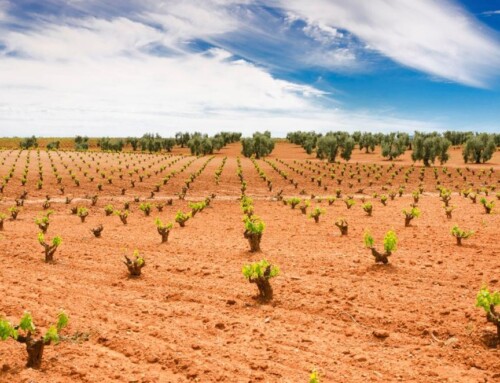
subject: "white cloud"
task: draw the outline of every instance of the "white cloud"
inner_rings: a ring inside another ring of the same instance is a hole
[[[480,14],[489,16],[494,15],[500,15],[500,10],[495,10],[493,11],[489,11],[483,12]]]
[[[112,57],[129,53],[137,53],[139,49],[153,42],[163,42],[164,36],[157,30],[146,25],[123,18],[119,18],[112,21],[94,18],[80,19],[67,20],[65,25],[43,24],[33,31],[11,32],[5,33],[3,39],[7,51],[12,52],[35,59],[46,60],[54,60],[75,61],[81,59],[95,59],[105,57]]]
[[[0,22],[7,20],[7,9],[8,5],[7,1],[1,0],[0,1]]]
[[[340,129],[353,131],[364,127],[376,130],[434,130],[439,128],[438,124],[401,119],[387,115],[382,116],[320,107],[316,101],[322,99],[322,93],[314,88],[276,79],[262,69],[241,60],[232,61],[227,52],[219,51],[209,54],[187,55],[173,58],[153,57],[108,57],[95,61],[80,60],[72,62],[21,60],[12,57],[0,60],[0,121],[3,135],[29,135],[64,136],[77,134],[122,136],[139,135],[148,131],[156,131],[168,136],[179,129],[212,133],[222,130],[237,130],[249,135],[256,130],[266,129],[283,136],[288,130],[303,129],[314,129],[321,131]]]
[[[192,39],[215,36],[238,28],[238,20],[221,7],[234,1],[191,2],[170,1],[166,11],[156,5],[145,4],[134,21],[123,16],[110,19],[91,17],[80,19],[67,17],[60,20],[46,19],[31,28],[20,31],[3,31],[0,38],[9,54],[0,59],[0,113],[2,134],[29,134],[35,129],[37,134],[50,135],[76,134],[82,130],[98,135],[115,135],[136,134],[153,129],[163,131],[166,127],[192,130],[249,129],[272,128],[272,123],[290,119],[281,117],[292,112],[302,115],[321,112],[315,105],[325,94],[313,87],[273,78],[265,69],[235,57],[227,50],[216,48],[200,53],[191,53],[184,44]],[[175,53],[165,57],[151,56],[146,49],[152,45],[159,45]],[[152,27],[159,24],[161,28]]]
[[[335,42],[335,40],[342,38],[343,34],[339,32],[336,28],[333,28],[323,24],[307,24],[303,29],[304,33],[308,36],[321,43],[322,44],[331,44]]]
[[[9,55],[0,56],[0,123],[2,135],[30,135],[60,136],[77,134],[122,136],[139,135],[147,131],[157,131],[168,136],[179,129],[214,133],[221,130],[238,130],[248,134],[256,130],[268,129],[283,136],[288,130],[309,129],[324,131],[335,129],[354,130],[362,129],[385,130],[436,130],[441,124],[399,118],[395,116],[343,110],[329,107],[326,95],[316,88],[273,77],[266,68],[235,57],[229,48],[213,48],[194,54],[188,47],[188,43],[199,38],[215,41],[223,35],[230,39],[233,33],[261,32],[261,25],[242,19],[247,10],[231,10],[245,2],[233,0],[191,1],[170,0],[165,2],[148,0],[141,3],[134,16],[73,18],[48,19],[22,31],[0,30],[0,43],[4,44]],[[331,20],[315,19],[311,9],[301,9],[294,2],[291,10],[309,21],[304,31],[316,41],[336,49],[307,51],[302,60],[309,66],[320,65],[332,68],[357,66],[357,58],[351,47],[336,43],[346,37]],[[83,12],[103,2],[72,0]],[[161,56],[151,55],[149,49],[159,45],[171,53]],[[275,37],[274,44],[284,41],[286,33]],[[266,30],[260,37],[271,36],[272,31]],[[125,6],[130,3],[124,0],[121,5]]]
[[[312,99],[320,97],[324,94],[312,87],[276,79],[264,70],[241,59],[235,60],[230,52],[216,48],[204,53],[184,53],[170,57],[155,57],[142,52],[143,46],[155,41],[162,41],[163,34],[145,25],[121,18],[109,21],[99,20],[91,18],[63,26],[55,26],[27,33],[11,33],[7,39],[7,48],[23,55],[0,59],[0,116],[3,134],[14,134],[35,128],[44,134],[67,127],[86,127],[102,134],[121,134],[115,129],[135,124],[132,133],[137,133],[138,125],[145,130],[167,126],[188,125],[193,129],[204,129],[203,124],[198,125],[204,118],[224,120],[223,113],[234,111],[248,116],[254,113],[284,114],[292,110],[308,110],[312,104]],[[30,59],[22,58],[25,53]],[[239,121],[233,128],[238,129]]]
[[[497,75],[500,64],[500,46],[497,40],[480,24],[459,7],[447,1],[423,0],[333,0],[302,1],[298,0],[277,0],[285,11],[294,13],[312,25],[324,25],[349,31],[365,42],[367,46],[408,67],[456,82],[478,87],[484,87],[492,76]]]
[[[167,32],[169,37],[179,41],[185,41],[196,38],[207,37],[225,33],[235,30],[238,26],[237,21],[234,16],[230,14],[226,7],[231,4],[227,2],[219,4],[212,1],[204,2],[175,1],[165,7],[148,12],[143,15],[145,21],[157,23]]]
[[[355,52],[352,49],[340,47],[338,48],[325,51],[317,50],[312,50],[309,54],[302,58],[303,63],[311,67],[320,67],[327,68],[331,70],[344,72],[348,71],[352,72],[359,71],[364,71],[366,70],[361,62],[359,62]]]

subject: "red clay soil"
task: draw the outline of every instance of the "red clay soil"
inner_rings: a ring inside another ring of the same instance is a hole
[[[408,155],[393,168],[377,154],[356,153],[341,177],[342,165],[323,164],[294,146],[280,142],[270,158],[255,163],[272,180],[273,190],[269,191],[250,159],[240,158],[248,195],[254,198],[255,212],[266,223],[260,253],[250,253],[244,234],[239,200],[241,183],[236,174],[239,144],[230,145],[213,158],[192,184],[184,201],[176,198],[189,175],[199,170],[209,159],[186,156],[172,165],[177,156],[59,152],[50,154],[66,188],[62,196],[46,152],[31,151],[26,186],[20,184],[28,152],[10,151],[0,152],[0,176],[6,176],[14,163],[18,163],[0,201],[0,212],[6,213],[24,189],[29,194],[17,220],[6,220],[0,239],[2,266],[0,270],[0,315],[14,323],[29,309],[40,332],[48,328],[62,307],[71,318],[62,341],[45,349],[41,370],[27,369],[25,346],[10,339],[0,343],[0,382],[291,382],[308,382],[310,371],[316,367],[322,382],[500,382],[500,347],[495,340],[496,330],[475,303],[476,294],[484,283],[492,290],[500,290],[500,251],[498,240],[500,201],[491,214],[456,192],[464,188],[499,187],[499,153],[490,163],[465,169],[458,151],[453,151],[447,175],[438,167],[438,181],[454,191],[450,205],[456,206],[452,219],[447,219],[435,189],[436,181],[431,167],[419,181],[420,166],[411,173],[403,195],[384,206],[374,195],[398,189],[410,164]],[[264,258],[279,266],[282,274],[271,280],[275,299],[267,305],[256,302],[257,287],[244,279],[240,270],[244,264]],[[48,193],[53,213],[46,238],[60,235],[64,241],[55,254],[55,264],[45,264],[34,219],[43,213],[42,204]],[[175,224],[167,243],[161,244],[153,219],[172,221],[178,210],[189,211],[188,202],[202,200],[214,192],[217,196],[209,207],[188,221],[184,229]],[[383,235],[392,228],[400,240],[388,266],[376,265],[370,252],[363,244],[363,232],[370,230],[381,250]],[[281,189],[286,197],[305,192],[303,197],[320,196],[310,203],[326,210],[318,223],[272,197]],[[154,188],[173,169],[181,170],[189,162],[189,167],[171,177],[149,201],[154,204],[173,198],[173,205],[146,218],[133,197],[146,201]],[[147,262],[140,278],[129,278],[122,256],[131,255],[136,248]],[[405,228],[402,210],[413,202],[412,192],[420,185],[425,189],[418,203],[422,215]],[[127,226],[116,216],[105,216],[104,207],[109,204],[121,210],[125,201],[132,201]],[[348,210],[340,198],[330,206],[325,198],[338,190],[354,196],[357,204]],[[459,248],[449,231],[453,225],[476,232]],[[91,211],[84,224],[69,211],[71,206],[85,206]],[[349,223],[349,236],[342,237],[333,222],[343,216]],[[368,217],[361,207],[361,197],[373,202],[373,217]],[[214,175],[224,156],[228,156],[218,186]],[[95,238],[89,229],[103,223],[102,238]],[[44,178],[41,191],[36,186],[40,162]],[[97,206],[91,206],[89,196],[98,194]],[[402,165],[402,169],[391,182],[389,176]],[[496,200],[496,191],[489,191],[488,200]],[[321,187],[317,185],[318,172],[324,176]],[[361,181],[357,182],[356,165],[358,161]],[[66,196],[75,197],[70,204],[63,203]],[[287,181],[271,165],[287,174]],[[69,171],[81,182],[76,186]],[[378,181],[373,178],[378,171],[383,175]],[[456,173],[459,166],[466,178]],[[137,181],[132,189],[130,179]]]

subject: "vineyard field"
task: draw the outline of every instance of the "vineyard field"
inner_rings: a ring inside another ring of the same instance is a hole
[[[379,148],[369,155],[356,149],[349,163],[330,164],[306,154],[301,147],[280,141],[271,155],[260,160],[241,157],[241,143],[231,143],[213,156],[192,157],[186,148],[160,154],[87,152],[4,149],[0,153],[0,177],[11,174],[0,195],[0,212],[6,215],[0,235],[1,266],[0,271],[0,315],[14,322],[28,309],[40,329],[47,329],[61,307],[71,317],[60,344],[45,347],[41,370],[25,369],[26,347],[14,341],[0,343],[0,382],[270,382],[306,382],[312,369],[318,370],[324,382],[494,382],[500,380],[500,345],[496,345],[496,329],[475,305],[477,292],[486,284],[492,290],[500,290],[499,211],[500,152],[485,164],[464,165],[458,148],[451,149],[448,163],[425,168],[412,162],[409,153],[392,162],[381,159]],[[279,266],[280,274],[272,280],[274,298],[265,304],[255,299],[257,288],[242,276],[243,265],[263,259]],[[249,252],[240,204],[243,181],[245,195],[253,199],[254,212],[265,224],[259,252]],[[362,239],[368,230],[380,250],[385,233],[391,229],[398,235],[397,247],[387,265],[376,264]],[[46,237],[49,241],[57,235],[63,238],[52,263],[45,263],[35,219],[52,210]],[[130,278],[122,261],[137,249],[146,262],[140,278]],[[181,227],[174,221],[177,211],[190,212],[192,203],[208,200],[209,204]],[[447,218],[436,182],[451,192],[452,218]],[[454,225],[475,232],[458,247],[450,231]],[[162,243],[154,219],[174,223],[166,242]],[[403,211],[415,204],[421,212],[406,228]],[[349,233],[343,237],[334,222],[343,217],[349,223]],[[114,211],[130,211],[125,225],[116,214],[104,213],[109,204]],[[476,203],[460,194],[466,187],[478,194]],[[479,200],[494,201],[493,211],[488,215]],[[308,215],[317,206],[323,211],[317,223]],[[295,210],[282,201],[294,197],[301,199]],[[84,220],[70,210],[81,207],[89,212]],[[16,219],[12,219],[9,210],[17,204],[21,205]],[[368,201],[374,206],[370,217],[361,206]],[[90,230],[102,224],[103,230],[99,239]],[[349,210],[343,200],[351,196],[355,203]],[[304,215],[299,207],[307,200],[309,210]],[[139,206],[151,205],[149,216]],[[383,204],[380,196],[395,194]]]

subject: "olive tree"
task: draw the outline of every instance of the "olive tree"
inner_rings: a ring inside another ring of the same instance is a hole
[[[223,144],[219,147],[221,148],[231,143],[238,142],[241,138],[242,134],[238,132],[220,132],[216,134],[215,134],[213,138],[215,140],[219,140]]]
[[[445,163],[449,158],[448,150],[451,144],[450,141],[436,133],[427,134],[416,132],[413,141],[413,150],[412,157],[413,161],[423,161],[425,166],[430,166],[430,164],[435,162],[436,158],[440,161],[441,164]]]
[[[175,134],[175,138],[176,144],[181,146],[181,148],[184,148],[187,144],[190,139],[191,138],[189,133],[178,132]]]
[[[369,133],[362,133],[359,139],[359,147],[361,151],[364,147],[366,153],[373,152],[377,143],[376,138],[372,133],[368,132]]]
[[[33,135],[32,137],[28,137],[20,141],[20,148],[23,149],[37,148],[38,147],[38,143],[37,138]]]
[[[470,137],[466,142],[462,153],[465,163],[471,162],[480,163],[484,163],[491,159],[496,150],[495,140],[493,136],[486,133],[483,133]]]
[[[409,139],[408,134],[404,133],[391,133],[384,136],[381,143],[382,151],[382,156],[387,157],[390,161],[400,156],[404,153],[408,145]]]
[[[264,157],[268,155],[273,151],[275,144],[271,136],[270,132],[267,131],[263,133],[257,132],[253,134],[252,138],[245,138],[241,141],[242,143],[242,154],[246,157],[250,157],[254,155],[258,159]]]
[[[469,138],[473,136],[473,132],[447,131],[445,132],[444,132],[443,136],[451,142],[451,144],[455,146],[464,144]]]
[[[190,149],[192,155],[196,155],[196,156],[200,155],[213,154],[213,145],[211,139],[206,135],[202,135],[199,133],[194,133],[191,138],[187,143],[187,145]]]
[[[135,151],[136,151],[138,147],[139,143],[139,138],[135,137],[127,137],[126,140],[126,144],[130,144],[134,152]]]
[[[78,135],[74,138],[75,146],[75,150],[80,151],[85,151],[89,149],[89,138],[85,136],[78,136]]]
[[[329,132],[324,136],[318,139],[317,146],[317,157],[321,159],[326,159],[330,162],[334,162],[340,151],[340,157],[347,161],[349,161],[351,157],[352,151],[355,145],[355,141],[349,134],[342,132],[334,132],[336,133]]]
[[[291,132],[287,134],[287,140],[292,143],[298,145],[302,146],[307,153],[307,154],[311,154],[316,147],[318,138],[322,135],[313,132],[294,131],[296,132]]]

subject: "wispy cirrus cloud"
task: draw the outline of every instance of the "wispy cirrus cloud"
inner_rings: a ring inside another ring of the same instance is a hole
[[[480,13],[483,15],[489,16],[496,15],[500,15],[500,10],[492,10],[494,11],[488,11]]]
[[[342,73],[354,73],[373,70],[373,62],[382,54],[404,64],[442,78],[478,86],[490,75],[489,68],[482,60],[494,63],[497,46],[487,34],[475,33],[459,45],[455,38],[439,52],[429,36],[421,38],[410,31],[418,25],[408,23],[409,33],[400,22],[383,32],[383,24],[395,21],[365,4],[355,9],[345,0],[309,3],[293,1],[271,3],[280,7],[268,7],[259,0],[176,0],[152,1],[47,0],[33,7],[34,2],[25,0],[10,1],[0,0],[0,89],[0,120],[3,134],[30,134],[59,135],[86,132],[97,135],[130,135],[152,130],[168,133],[178,129],[215,131],[234,128],[248,134],[257,129],[267,129],[280,133],[293,129],[315,129],[322,131],[333,129],[357,130],[366,127],[376,130],[437,130],[443,127],[439,122],[425,122],[396,113],[364,111],[343,104],[315,85],[294,81],[280,75],[313,68]],[[408,2],[404,8],[387,1],[400,14],[415,12],[420,19],[427,15]],[[448,43],[441,30],[437,27],[437,40]],[[472,58],[464,58],[465,53],[478,53],[475,63]],[[468,48],[475,43],[483,44],[475,52]],[[430,10],[442,9],[423,0]],[[399,44],[403,53],[400,58],[395,52]],[[436,32],[434,25],[425,35]],[[454,52],[457,63],[450,63]],[[439,70],[448,64],[448,72]],[[456,25],[446,19],[450,28]]]
[[[311,25],[321,25],[348,30],[365,43],[367,48],[376,51],[401,64],[414,69],[455,82],[477,87],[484,87],[493,76],[498,76],[500,64],[500,45],[496,37],[458,5],[447,1],[422,0],[418,1],[408,0],[389,1],[385,0],[337,0],[333,1],[323,0],[308,2],[297,0],[277,0],[278,5],[288,12],[292,12]]]
[[[162,42],[165,36],[159,31],[146,25],[124,18],[119,18],[112,20],[91,18],[82,19],[69,19],[62,25],[47,23],[43,23],[33,30],[6,32],[2,38],[6,47],[7,52],[11,55],[18,55],[37,60],[55,61],[59,60],[68,61],[76,61],[84,59],[96,59],[121,55],[138,53],[141,49],[154,42]]]
[[[183,45],[194,36],[190,26],[185,34],[179,32],[185,28],[176,26],[178,32],[173,38],[168,31],[122,17],[109,20],[90,17],[81,19],[69,18],[62,24],[42,22],[35,28],[24,31],[14,31],[1,35],[5,45],[4,57],[0,59],[0,87],[5,90],[0,95],[0,119],[4,128],[1,133],[15,133],[35,128],[49,134],[67,132],[68,126],[81,128],[85,126],[97,132],[110,131],[116,133],[115,126],[130,127],[129,134],[137,133],[137,125],[146,129],[174,129],[181,125],[192,130],[228,125],[225,121],[230,121],[237,130],[241,124],[241,116],[274,116],[294,110],[302,114],[312,110],[315,99],[322,98],[325,93],[313,87],[275,78],[265,70],[220,48],[210,48],[201,52],[192,52]],[[160,44],[172,50],[173,54],[167,56],[150,54],[150,44]],[[205,36],[215,32],[211,29],[202,32]],[[213,123],[204,124],[205,119]],[[197,22],[189,21],[191,26]]]
[[[7,8],[8,4],[6,1],[2,0],[0,0],[0,22],[4,21],[7,17]]]

